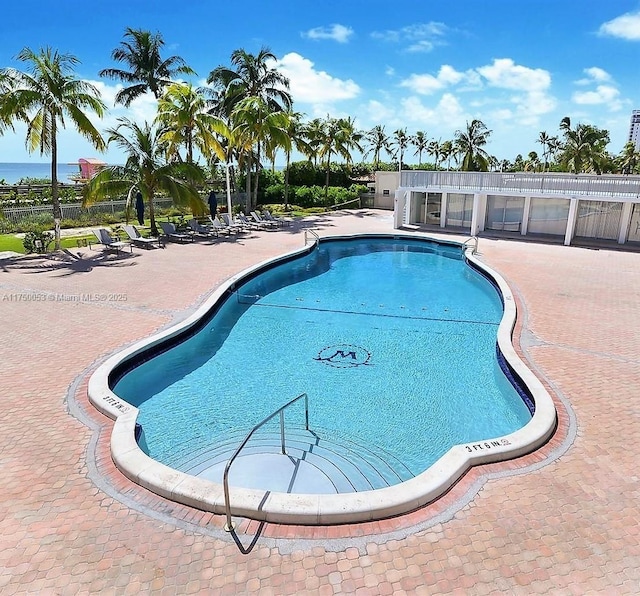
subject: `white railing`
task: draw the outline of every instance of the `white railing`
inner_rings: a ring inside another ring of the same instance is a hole
[[[512,172],[463,172],[437,171],[402,171],[400,188],[436,188],[444,190],[477,192],[502,194],[584,196],[618,197],[631,199],[640,198],[640,176],[568,174]]]

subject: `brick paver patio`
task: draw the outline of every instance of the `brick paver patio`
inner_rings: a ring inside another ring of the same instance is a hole
[[[86,378],[105,357],[132,342],[187,316],[219,282],[249,265],[303,244],[303,226],[312,226],[321,234],[392,231],[390,213],[367,210],[312,218],[288,231],[255,232],[243,239],[113,255],[83,248],[47,257],[31,256],[0,261],[1,388],[0,429],[0,593],[74,594],[79,593],[217,593],[312,594],[472,593],[634,594],[640,592],[640,489],[634,458],[640,438],[640,336],[637,319],[640,308],[640,254],[481,238],[481,259],[501,273],[510,284],[522,307],[517,331],[523,356],[542,377],[558,404],[559,428],[552,441],[538,452],[516,461],[473,469],[442,500],[409,515],[377,523],[315,529],[241,523],[236,542],[221,530],[222,519],[165,501],[126,480],[114,468],[107,449],[111,422],[86,403]]]

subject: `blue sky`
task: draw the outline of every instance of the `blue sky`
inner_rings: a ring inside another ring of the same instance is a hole
[[[357,126],[365,131],[381,123],[388,133],[406,127],[410,135],[421,129],[430,138],[447,140],[470,119],[479,118],[493,131],[487,150],[501,159],[543,149],[536,141],[541,130],[555,136],[563,116],[610,130],[610,151],[618,154],[627,139],[631,110],[640,108],[640,0],[534,0],[527,2],[496,0],[459,0],[455,2],[406,1],[401,3],[373,0],[351,2],[288,0],[277,2],[247,0],[241,4],[194,0],[179,3],[156,0],[63,1],[59,3],[26,0],[3,6],[0,22],[0,66],[23,67],[13,59],[25,45],[34,49],[47,45],[80,58],[77,74],[98,87],[111,110],[97,126],[102,129],[113,125],[117,117],[125,115],[140,121],[152,119],[155,112],[153,97],[138,99],[129,110],[112,106],[119,83],[98,78],[100,69],[115,66],[110,53],[120,43],[125,26],[161,32],[166,43],[166,56],[178,54],[199,74],[191,80],[200,85],[215,66],[228,65],[231,52],[240,47],[252,53],[267,45],[278,58],[278,67],[289,77],[296,110],[312,117],[355,116]],[[46,157],[26,153],[23,127],[0,137],[0,162],[47,161]],[[98,155],[96,151],[69,129],[60,134],[60,162]],[[102,158],[111,163],[122,162],[122,156],[112,147]]]

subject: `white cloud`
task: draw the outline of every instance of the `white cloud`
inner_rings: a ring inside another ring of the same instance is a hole
[[[302,36],[313,40],[324,40],[326,39],[335,41],[339,43],[347,43],[354,32],[352,28],[339,24],[334,24],[329,27],[319,27],[311,29],[308,31],[303,33]]]
[[[503,59],[495,59],[492,64],[475,69],[487,82],[490,87],[520,92],[510,96],[509,102],[517,107],[513,115],[522,125],[533,125],[537,123],[540,116],[555,110],[556,100],[547,93],[551,83],[551,77],[548,71],[541,69],[534,69],[514,63],[512,59],[505,58]],[[504,107],[497,110],[499,116],[506,117],[508,112]]]
[[[274,64],[282,74],[289,78],[291,95],[295,98],[296,102],[314,104],[323,104],[355,98],[362,90],[352,79],[344,80],[333,77],[326,72],[314,69],[314,63],[298,54],[293,52],[284,56]]]
[[[572,98],[575,103],[582,105],[592,105],[607,104],[611,102],[616,101],[619,95],[619,91],[614,87],[607,85],[598,85],[594,91],[576,92],[573,94]]]
[[[466,117],[465,112],[457,98],[452,93],[445,93],[437,104],[433,107],[423,104],[420,98],[413,96],[407,98],[401,101],[401,120],[410,126],[430,128],[438,130],[444,124],[449,132],[464,123]]]
[[[488,81],[489,85],[501,88],[527,92],[538,90],[546,89],[550,86],[551,80],[550,74],[546,70],[540,69],[533,69],[523,66],[515,64],[512,59],[507,58],[503,59],[495,59],[493,64],[478,68],[477,71]]]
[[[370,34],[372,38],[384,41],[390,43],[399,43],[406,44],[406,51],[413,52],[429,52],[437,45],[441,45],[444,43],[443,38],[449,30],[445,24],[438,22],[431,22],[427,23],[420,23],[394,30],[375,31]]]
[[[413,74],[401,82],[399,86],[409,88],[414,92],[423,95],[430,95],[451,85],[455,85],[466,79],[468,74],[457,71],[452,67],[448,65],[442,65],[436,77],[429,74]]]
[[[588,75],[594,80],[600,82],[607,82],[611,80],[611,76],[604,70],[598,67],[593,67],[583,70]]]
[[[576,81],[577,85],[585,86],[588,85],[595,85],[595,89],[584,91],[577,91],[573,93],[572,100],[579,105],[606,105],[610,111],[617,111],[623,108],[624,102],[620,100],[620,93],[611,76],[603,69],[596,67],[584,69],[587,77]]]
[[[385,74],[388,76],[394,76],[395,74],[395,70],[393,67],[389,66],[388,65],[385,69]]]
[[[632,41],[640,41],[640,11],[623,14],[601,25],[598,32],[602,35],[610,36]]]

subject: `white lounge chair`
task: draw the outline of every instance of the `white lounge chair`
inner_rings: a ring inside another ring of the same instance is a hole
[[[251,211],[251,216],[254,222],[255,222],[259,225],[263,226],[263,229],[275,229],[280,225],[276,222],[272,221],[268,221],[262,218],[259,213],[255,211]]]
[[[290,226],[292,224],[292,220],[287,218],[275,217],[271,214],[269,210],[265,210],[262,215],[265,220],[275,222],[282,227],[286,226]]]
[[[170,222],[159,222],[165,236],[169,241],[178,242],[182,243],[185,242],[191,242],[194,240],[193,235],[186,233],[177,232],[176,228],[174,224]]]
[[[246,230],[263,230],[266,228],[253,220],[248,219],[246,215],[242,213],[237,213],[237,220],[238,224]]]
[[[237,233],[241,232],[246,231],[247,226],[242,225],[242,221],[239,217],[240,224],[234,222],[228,213],[222,213],[222,219],[223,223],[231,230]]]
[[[128,246],[132,252],[132,248],[131,244],[123,242],[118,240],[114,240],[106,229],[101,228],[93,231],[99,244],[102,245],[105,250],[114,250],[118,253],[123,248]],[[91,241],[88,246],[91,248]]]
[[[216,230],[208,226],[203,226],[194,218],[189,221],[189,225],[192,231],[194,236],[201,238],[217,238],[218,234]]]
[[[164,246],[159,238],[147,237],[143,237],[134,225],[125,225],[121,226],[129,238],[130,243],[139,247],[149,248],[156,246],[160,248],[164,248]]]
[[[237,233],[237,230],[233,230],[221,222],[217,215],[215,217],[209,216],[209,219],[211,223],[211,228],[215,230],[219,234],[225,234],[229,236],[233,233]]]

